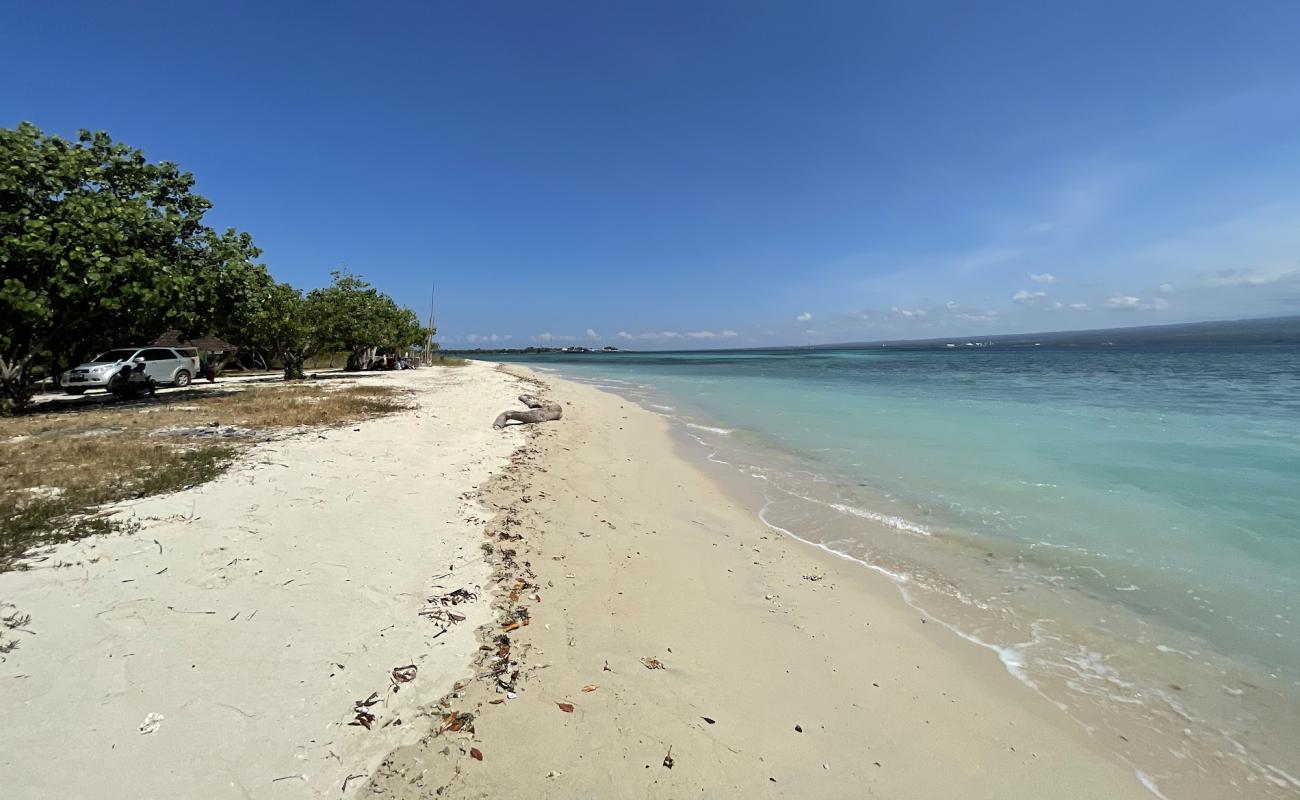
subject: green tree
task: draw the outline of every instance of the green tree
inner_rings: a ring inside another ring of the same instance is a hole
[[[263,266],[252,262],[260,254],[248,234],[229,230],[220,234],[202,223],[211,202],[193,191],[194,177],[170,162],[148,163],[142,152],[112,140],[108,133],[81,131],[75,142],[47,135],[28,122],[14,129],[0,129],[0,413],[20,411],[31,399],[33,366],[43,358],[52,371],[101,348],[145,340],[172,326],[189,336],[229,326],[248,296],[271,284]]]
[[[247,324],[245,340],[249,346],[282,362],[285,380],[300,380],[304,378],[304,362],[322,349],[324,341],[321,323],[320,304],[305,297],[301,291],[286,283],[273,283],[251,298],[246,316]]]
[[[367,354],[377,350],[399,351],[425,340],[427,333],[412,310],[401,307],[389,296],[380,292],[359,276],[343,271],[334,271],[331,285],[311,292],[307,300],[318,309],[319,332],[325,348],[348,353],[347,370],[358,370],[364,368]]]

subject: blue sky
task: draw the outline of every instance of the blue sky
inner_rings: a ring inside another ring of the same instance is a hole
[[[619,3],[10,3],[0,27],[0,126],[29,119],[51,133],[96,128],[192,171],[215,206],[209,220],[252,232],[275,276],[311,288],[344,263],[422,313],[436,278],[441,339],[448,345],[586,342],[645,348],[743,346],[1060,329],[1300,313],[1300,4],[1293,2],[849,2]]]

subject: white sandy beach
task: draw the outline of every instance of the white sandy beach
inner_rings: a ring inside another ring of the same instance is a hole
[[[336,796],[348,775],[355,790],[389,749],[420,737],[431,724],[419,711],[462,677],[476,643],[473,629],[488,620],[487,597],[455,607],[468,618],[435,640],[436,626],[417,615],[430,596],[483,584],[486,574],[472,490],[504,465],[523,433],[492,430],[494,413],[515,404],[516,381],[481,363],[459,369],[429,369],[367,378],[414,389],[417,410],[259,445],[222,478],[192,490],[133,503],[124,512],[143,522],[137,534],[96,538],[56,548],[30,571],[0,574],[0,600],[32,616],[31,632],[0,666],[7,721],[0,728],[0,770],[5,798],[227,797]],[[351,725],[353,702],[379,692],[373,730]],[[414,663],[416,678],[391,693],[390,670]]]

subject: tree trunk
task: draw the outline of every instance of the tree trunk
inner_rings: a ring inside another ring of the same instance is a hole
[[[366,369],[374,359],[375,348],[371,347],[353,349],[349,352],[345,368],[346,371],[360,371]]]
[[[498,415],[492,427],[499,429],[506,427],[508,421],[514,421],[522,423],[536,423],[560,419],[562,415],[562,407],[556,403],[542,400],[530,395],[522,395],[517,399],[529,407],[530,411],[507,410]]]

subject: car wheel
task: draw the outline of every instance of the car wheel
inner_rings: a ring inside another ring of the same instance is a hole
[[[119,393],[124,387],[126,383],[128,369],[117,373],[110,378],[105,388],[109,392],[115,394]]]
[[[177,372],[174,378],[174,385],[177,387],[184,387],[189,385],[191,381],[191,375],[189,371],[182,369]]]
[[[83,387],[78,387],[74,388],[65,388],[66,393],[70,395],[78,396],[83,395],[87,390]]]

